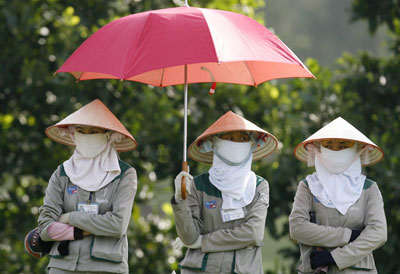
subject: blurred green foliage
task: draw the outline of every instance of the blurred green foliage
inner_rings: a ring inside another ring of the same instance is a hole
[[[174,6],[173,2],[157,0],[132,1],[120,0],[115,1],[95,0],[75,1],[40,0],[12,1],[0,0],[0,50],[0,259],[1,271],[5,273],[45,273],[47,259],[37,260],[30,257],[23,251],[23,240],[26,233],[36,226],[36,221],[48,179],[57,166],[70,157],[71,149],[51,141],[44,135],[44,129],[97,97],[102,100],[122,122],[138,141],[140,147],[132,152],[121,153],[121,158],[136,168],[139,176],[139,186],[129,228],[129,264],[131,273],[168,273],[177,268],[178,255],[173,253],[170,244],[176,235],[168,199],[172,196],[172,179],[179,172],[182,159],[183,86],[175,86],[162,89],[128,81],[95,80],[76,83],[70,74],[52,74],[87,37],[103,25],[122,16],[147,10]],[[274,238],[288,237],[287,221],[280,230],[274,221],[289,214],[298,181],[311,171],[293,157],[292,151],[297,144],[337,116],[341,116],[353,124],[386,152],[383,162],[365,169],[367,175],[378,182],[384,198],[389,230],[388,242],[375,253],[379,273],[398,273],[400,262],[386,259],[400,257],[400,205],[398,201],[400,194],[399,174],[400,136],[400,56],[396,43],[400,38],[399,15],[389,10],[378,11],[373,1],[354,0],[353,18],[362,18],[389,26],[393,57],[385,59],[362,53],[355,55],[345,54],[338,59],[339,68],[334,70],[320,66],[317,60],[309,59],[305,63],[319,80],[299,79],[273,81],[254,87],[218,83],[215,95],[208,95],[209,84],[193,84],[189,86],[188,143],[192,141],[217,118],[229,110],[233,110],[275,135],[280,142],[278,151],[266,159],[254,162],[253,169],[270,182],[271,198],[267,222],[268,230]],[[225,9],[240,12],[262,21],[262,15],[254,12],[265,4],[260,0],[247,0],[201,1],[189,1],[192,6]],[[190,161],[192,175],[207,171],[208,166]],[[293,248],[282,250],[283,255],[294,258],[299,254],[294,243]],[[360,4],[367,12],[360,12]],[[376,20],[376,15],[386,20]]]
[[[351,19],[354,21],[362,19],[368,21],[369,31],[373,34],[375,34],[380,26],[386,26],[389,30],[389,34],[391,38],[389,45],[390,50],[397,56],[400,54],[400,0],[382,0],[378,1],[370,0],[352,0],[352,15]]]

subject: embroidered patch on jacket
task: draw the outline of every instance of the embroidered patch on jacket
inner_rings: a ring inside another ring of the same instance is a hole
[[[75,185],[73,186],[71,186],[67,187],[67,190],[68,194],[75,194],[77,191],[78,187]]]
[[[206,208],[211,209],[212,209],[216,208],[217,204],[216,206],[216,202],[215,200],[213,201],[209,201],[205,203]]]

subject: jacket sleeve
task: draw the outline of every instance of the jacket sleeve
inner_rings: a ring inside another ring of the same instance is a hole
[[[312,201],[313,197],[305,183],[301,181],[298,186],[293,205],[289,218],[289,223],[290,237],[294,240],[306,245],[312,246],[335,247],[345,246],[349,242],[351,235],[351,229],[342,227],[334,227],[315,224],[310,222],[309,212],[312,208]]]
[[[218,252],[242,249],[251,246],[262,246],[268,207],[269,205],[269,187],[267,181],[264,180],[257,188],[256,196],[252,206],[247,208],[248,212],[246,214],[244,223],[239,226],[232,229],[225,229],[212,232],[203,235],[202,246],[202,252]]]
[[[172,204],[177,233],[182,242],[187,245],[193,244],[199,236],[203,228],[203,222],[201,218],[201,209],[198,201],[202,199],[197,196],[199,194],[196,189],[194,180],[192,180],[191,185],[191,189],[190,194],[187,195],[187,199],[179,202],[173,203]]]
[[[50,179],[45,193],[44,204],[40,207],[39,212],[38,224],[40,233],[40,236],[43,241],[53,241],[47,231],[49,225],[57,221],[63,212],[64,194],[64,190],[61,183],[60,178],[60,166],[52,175]]]
[[[382,196],[376,183],[374,183],[369,190],[364,224],[365,228],[357,238],[356,240],[342,247],[334,249],[331,253],[339,269],[341,269],[352,266],[376,249],[383,245],[387,239],[387,227]]]
[[[79,212],[75,211],[70,213],[69,220],[69,224],[73,226],[89,232],[97,236],[103,236],[119,238],[126,234],[132,211],[134,199],[137,189],[137,176],[134,168],[129,168],[124,174],[122,178],[121,178],[112,203],[112,210],[102,215],[85,212]]]

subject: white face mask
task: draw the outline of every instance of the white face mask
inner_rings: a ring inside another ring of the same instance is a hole
[[[226,163],[230,165],[239,165],[248,159],[252,152],[251,147],[252,141],[244,142],[236,142],[225,140],[215,137],[213,140],[213,149],[214,153]]]
[[[353,148],[348,148],[337,151],[331,150],[321,146],[321,151],[318,155],[322,163],[327,170],[333,173],[341,173],[347,170],[350,166],[356,159],[358,155],[356,146],[351,147]]]
[[[107,145],[108,137],[109,133],[89,134],[85,134],[75,131],[74,134],[74,140],[76,147],[76,149],[80,152],[83,157],[88,158],[93,158],[100,154],[106,147]]]

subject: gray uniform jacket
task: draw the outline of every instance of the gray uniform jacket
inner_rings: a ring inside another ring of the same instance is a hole
[[[350,207],[347,213],[343,215],[336,209],[323,206],[311,193],[305,180],[300,182],[295,197],[292,211],[289,217],[289,225],[291,238],[299,242],[301,255],[297,268],[299,273],[313,273],[310,264],[309,256],[313,245],[323,247],[330,251],[332,256],[335,261],[337,266],[333,266],[329,267],[329,273],[339,273],[343,274],[356,273],[377,273],[372,252],[384,244],[387,238],[387,229],[382,196],[376,183],[366,178],[361,196],[355,204]],[[361,234],[353,242],[349,243],[351,235],[352,229],[362,230]],[[316,225],[310,222],[309,211],[315,211],[316,215]]]
[[[50,252],[50,261],[48,266],[73,271],[93,271],[117,273],[128,273],[128,243],[126,234],[131,214],[133,203],[137,188],[137,178],[135,169],[120,160],[121,174],[110,183],[101,189],[91,193],[80,188],[72,183],[66,174],[61,164],[51,177],[46,192],[43,206],[39,209],[39,229],[41,238],[46,241],[52,241],[47,232],[48,226],[59,219],[62,214],[70,212],[69,224],[73,226],[92,233],[93,235],[85,237],[81,240],[69,241],[69,255],[62,257],[57,250],[59,242],[54,243]],[[99,204],[99,214],[76,211],[78,202],[87,202],[91,197],[91,202]]]
[[[191,187],[191,191],[186,200],[180,202],[172,205],[174,214],[177,232],[182,242],[189,245],[194,243],[201,233],[203,236],[201,249],[188,249],[184,259],[179,265],[183,273],[246,273],[259,274],[263,273],[262,263],[261,248],[263,241],[266,217],[269,204],[269,187],[268,182],[257,175],[257,185],[255,197],[251,203],[244,208],[246,217],[223,223],[220,210],[222,205],[222,195],[220,191],[209,182],[209,173],[205,173],[193,179]]]

